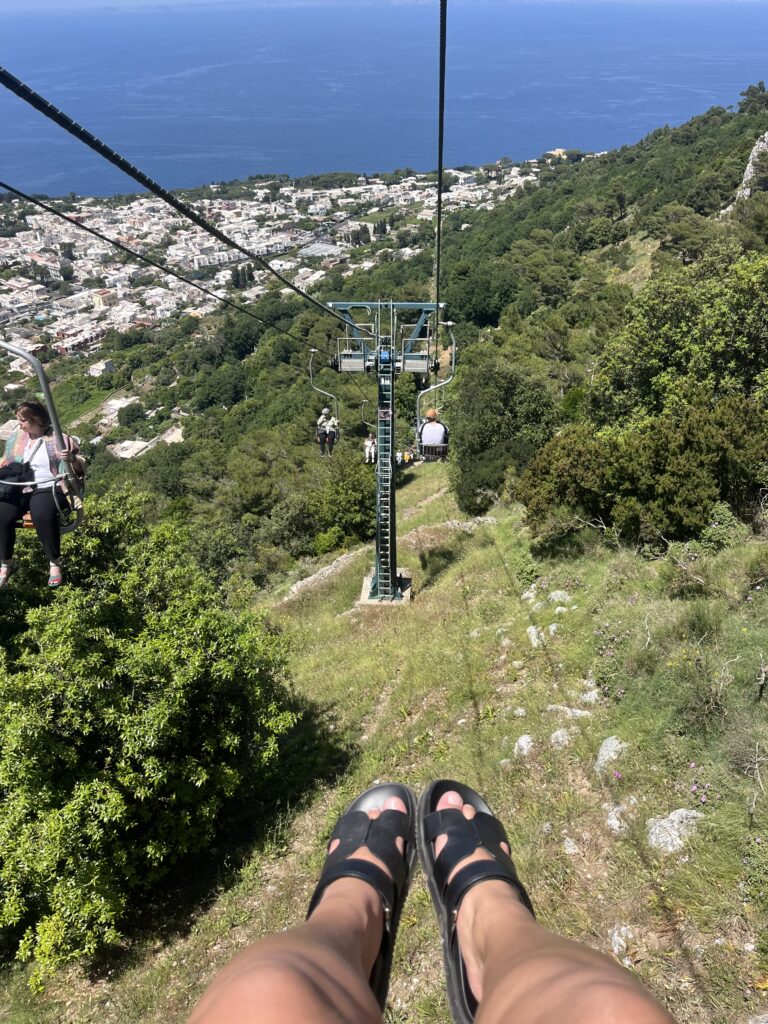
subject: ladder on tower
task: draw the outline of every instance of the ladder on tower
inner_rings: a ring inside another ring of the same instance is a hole
[[[400,596],[397,578],[396,553],[394,445],[394,380],[395,366],[392,351],[386,340],[382,340],[379,351],[377,372],[378,376],[377,479],[378,508],[377,521],[377,550],[376,569],[371,587],[371,597],[383,601],[397,600]]]
[[[378,405],[376,421],[377,453],[377,493],[376,560],[372,575],[367,577],[361,601],[401,603],[410,599],[410,579],[398,571],[395,496],[396,473],[395,456],[395,382],[398,374],[405,372],[424,378],[438,371],[436,339],[434,334],[442,307],[433,302],[356,302],[329,302],[328,306],[341,315],[347,324],[344,336],[338,339],[338,350],[332,364],[340,372],[372,373],[376,375]],[[401,324],[399,318],[401,314],[412,322]]]

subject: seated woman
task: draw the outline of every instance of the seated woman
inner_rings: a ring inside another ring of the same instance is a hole
[[[63,482],[55,480],[65,469],[64,463],[77,457],[78,447],[74,438],[64,435],[64,450],[59,450],[56,446],[48,413],[44,406],[34,400],[20,404],[16,411],[18,426],[7,441],[0,467],[16,463],[28,463],[34,480],[27,486],[13,488],[13,498],[0,501],[0,588],[5,587],[15,568],[13,558],[17,520],[29,511],[42,547],[49,562],[49,587],[59,587],[63,581],[60,559],[60,527],[59,512],[54,495],[54,487],[64,490]]]

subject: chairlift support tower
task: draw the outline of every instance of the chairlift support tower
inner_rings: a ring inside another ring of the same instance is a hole
[[[397,568],[396,504],[395,497],[395,417],[394,394],[397,375],[404,372],[419,375],[426,379],[438,370],[436,340],[438,313],[444,307],[433,302],[329,302],[328,306],[342,316],[348,324],[344,337],[339,338],[336,368],[339,372],[362,372],[376,374],[378,393],[376,424],[377,452],[377,497],[376,560],[368,599],[380,602],[397,602],[403,600],[403,587]]]

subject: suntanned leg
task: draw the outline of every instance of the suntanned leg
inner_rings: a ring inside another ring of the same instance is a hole
[[[359,879],[343,878],[330,884],[308,921],[282,934],[270,936],[249,947],[236,957],[216,976],[192,1014],[188,1024],[303,1024],[381,1024],[381,1013],[367,981],[380,947],[383,927],[383,912],[381,899],[373,888]],[[354,858],[371,860],[386,871],[386,867],[364,847],[353,854]],[[405,804],[397,798],[389,798],[381,807],[406,813]],[[369,816],[376,817],[379,811],[372,811]]]
[[[476,1014],[477,1024],[614,1024],[674,1024],[674,1020],[630,973],[605,956],[577,942],[559,937],[536,923],[511,886],[501,881],[492,880],[476,884],[465,896],[460,906],[457,923],[459,943],[466,966],[469,982],[480,1005]],[[476,813],[456,792],[448,792],[440,799],[437,808],[460,807],[469,819]],[[475,859],[491,857],[482,849],[458,864],[456,870]],[[446,840],[441,835],[434,845],[438,855]]]

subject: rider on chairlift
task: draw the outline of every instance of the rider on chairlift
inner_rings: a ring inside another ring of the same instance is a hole
[[[365,463],[368,464],[376,464],[377,439],[373,433],[369,433],[364,443]]]
[[[55,588],[62,584],[60,537],[61,533],[60,508],[66,486],[62,472],[66,464],[81,465],[77,440],[63,434],[64,448],[60,450],[55,440],[49,411],[37,401],[26,401],[17,407],[18,425],[7,441],[3,457],[0,461],[1,475],[9,480],[23,480],[27,486],[17,488],[7,485],[1,488],[0,505],[0,588],[5,588],[16,567],[13,559],[17,522],[29,512],[49,565],[48,587]],[[11,472],[20,468],[26,475]]]
[[[419,439],[420,445],[444,445],[448,443],[449,432],[445,424],[438,420],[435,408],[429,408],[426,412],[424,421],[421,425],[419,433]]]
[[[326,453],[326,443],[328,448],[328,456],[332,458],[333,448],[338,436],[339,430],[339,422],[336,416],[332,414],[328,407],[324,407],[317,421],[316,430],[316,434],[317,440],[320,446],[320,454],[323,458]]]

